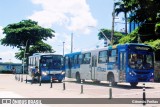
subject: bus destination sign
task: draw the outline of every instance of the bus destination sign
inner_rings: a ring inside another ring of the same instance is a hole
[[[49,55],[44,55],[41,57],[45,57],[50,58],[54,56]]]
[[[135,45],[131,45],[128,47],[132,50],[139,51],[149,51],[147,52],[151,51],[150,52],[154,50],[149,46],[143,46]]]
[[[136,46],[135,49],[140,50],[142,50],[147,51],[151,49],[150,47],[144,47]]]

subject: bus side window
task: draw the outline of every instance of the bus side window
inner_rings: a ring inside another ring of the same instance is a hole
[[[77,55],[77,64],[79,64],[79,55]]]
[[[103,51],[101,51],[99,52],[98,63],[107,63],[108,61],[108,59],[107,50]]]
[[[83,64],[90,64],[91,54],[89,53],[85,53],[87,54],[84,54],[83,60]]]
[[[72,67],[72,58],[69,58],[68,63],[69,68],[71,69]]]
[[[69,61],[67,55],[64,59],[64,62],[67,67],[69,65]]]
[[[109,50],[108,53],[109,58],[109,62],[116,62],[117,60],[117,50],[115,49],[111,50]]]
[[[79,63],[76,62],[78,62],[77,59],[78,56],[76,54],[74,57],[74,65]]]
[[[81,53],[79,56],[78,54],[78,64],[82,64],[82,60],[83,56]]]

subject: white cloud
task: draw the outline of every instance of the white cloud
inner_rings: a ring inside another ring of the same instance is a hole
[[[1,27],[0,25],[0,39],[4,38],[3,29],[2,25]]]
[[[0,62],[16,62],[21,63],[21,61],[16,59],[15,59],[14,55],[15,57],[15,52],[17,52],[17,49],[16,48],[12,49],[10,48],[12,47],[5,47],[7,46],[0,45],[0,50],[1,48],[0,53],[0,58],[2,58],[2,60],[0,60]],[[3,34],[3,28],[4,27],[0,26],[0,39],[4,38],[5,36],[5,34]]]
[[[85,33],[89,33],[89,29],[86,27],[90,25],[96,26],[97,22],[93,17],[90,11],[90,9],[86,2],[86,0],[32,0],[33,3],[37,5],[41,5],[42,6],[42,10],[40,11],[35,11],[33,15],[29,16],[28,18],[39,22],[39,24],[46,27],[50,27],[54,25],[54,24],[58,24],[59,25],[64,26],[69,30],[73,31],[77,31]]]
[[[0,60],[0,62],[8,62],[21,63],[21,62],[22,61],[15,59],[14,55],[15,57],[15,49],[14,51],[10,49],[10,50],[5,51],[1,51],[0,54],[1,57],[0,58],[2,58],[2,60]],[[2,47],[1,46],[1,48],[2,48]]]

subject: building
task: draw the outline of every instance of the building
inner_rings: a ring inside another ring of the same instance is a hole
[[[140,24],[133,21],[129,23],[129,33],[130,33],[138,27],[140,26]]]
[[[1,71],[6,72],[11,71],[13,67],[16,69],[16,73],[22,73],[22,64],[18,63],[0,63],[0,72],[3,72]]]

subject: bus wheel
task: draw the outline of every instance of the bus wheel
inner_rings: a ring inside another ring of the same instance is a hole
[[[139,82],[134,82],[130,83],[131,87],[136,87],[138,83]]]
[[[117,85],[117,81],[116,83],[113,75],[114,74],[110,75],[109,76],[109,83],[110,81],[112,86],[113,86]]]
[[[63,80],[58,80],[59,83],[63,82],[61,81]]]
[[[77,82],[81,82],[80,75],[79,73],[76,73],[76,80]]]
[[[97,80],[92,81],[97,84],[99,84],[101,82]]]

